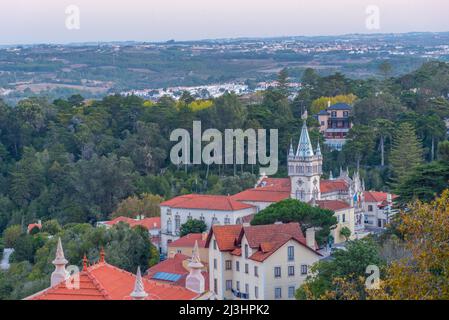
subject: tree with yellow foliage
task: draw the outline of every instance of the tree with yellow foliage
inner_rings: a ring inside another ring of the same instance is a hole
[[[353,105],[357,98],[358,97],[353,94],[349,94],[347,95],[339,95],[332,97],[321,97],[317,99],[312,102],[311,111],[312,114],[316,114],[323,110],[324,110],[328,107],[329,101],[331,105],[339,103],[345,103],[351,105]]]
[[[430,203],[417,202],[411,207],[411,211],[401,215],[401,222],[399,229],[404,236],[406,245],[411,253],[409,257],[393,262],[387,270],[385,278],[381,283],[381,290],[371,290],[370,299],[415,300],[444,300],[449,299],[449,190],[445,190],[440,197]]]

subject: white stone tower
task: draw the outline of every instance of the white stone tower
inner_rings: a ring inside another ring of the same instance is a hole
[[[321,197],[320,186],[320,179],[322,172],[322,161],[323,161],[319,142],[315,154],[313,150],[307,128],[306,122],[304,121],[299,142],[297,149],[296,154],[293,154],[293,146],[290,146],[290,149],[288,157],[288,172],[291,182],[291,198],[299,200],[303,202],[308,202],[314,199],[319,201]]]
[[[58,284],[63,281],[67,280],[69,276],[68,272],[66,271],[65,266],[67,265],[68,261],[65,259],[61,241],[61,238],[58,238],[58,242],[57,246],[56,255],[55,259],[51,262],[53,263],[55,267],[55,271],[51,274],[51,287],[52,287]]]

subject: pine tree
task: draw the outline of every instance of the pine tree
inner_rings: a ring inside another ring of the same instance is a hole
[[[392,170],[392,186],[396,188],[400,184],[406,180],[416,167],[417,167],[422,163],[423,153],[422,146],[416,135],[414,127],[409,123],[402,123],[398,128],[394,140],[390,158],[390,162]]]

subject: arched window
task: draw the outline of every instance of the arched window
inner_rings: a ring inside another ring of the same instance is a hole
[[[179,214],[178,213],[175,217],[175,231],[178,233],[180,231],[181,221]]]
[[[167,220],[167,233],[172,233],[172,222],[170,218]]]
[[[219,224],[219,223],[218,219],[214,216],[212,220],[212,225]]]
[[[203,214],[201,214],[200,219],[200,220],[204,222],[205,220],[205,218]]]
[[[229,216],[226,216],[224,220],[224,224],[227,225],[231,224],[231,218],[230,220]]]

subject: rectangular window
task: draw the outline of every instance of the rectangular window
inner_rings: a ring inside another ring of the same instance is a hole
[[[225,263],[225,269],[228,270],[232,270],[232,261],[230,260],[226,260]]]
[[[307,275],[308,271],[308,266],[306,265],[301,265],[301,275]]]
[[[217,269],[217,259],[214,259],[213,262],[214,265],[214,269]]]
[[[240,291],[240,282],[238,281],[236,281],[236,290],[239,291]]]
[[[258,271],[258,266],[254,266],[254,273],[255,277],[258,277],[259,276]]]
[[[294,286],[290,286],[289,288],[288,286],[288,298],[290,298],[290,299],[295,297],[295,288]]]
[[[240,266],[239,261],[236,261],[236,271],[240,271]]]
[[[216,250],[217,248],[217,244],[215,239],[213,242],[213,249]]]
[[[247,293],[248,294],[248,298],[249,298],[249,284],[245,284],[245,293]]]
[[[346,222],[345,215],[346,214],[342,214],[342,222],[345,223]]]
[[[293,266],[289,266],[288,269],[288,276],[294,276],[295,274],[295,267]]]
[[[249,272],[249,265],[247,264],[245,264],[245,273],[248,274]]]
[[[281,276],[281,267],[275,267],[274,270],[274,277],[276,278],[280,278]]]
[[[218,294],[218,282],[216,278],[214,280],[214,290],[215,294]]]
[[[294,261],[294,246],[289,246],[288,249],[288,261]]]
[[[372,205],[368,205],[368,211],[371,212],[373,211],[373,206]]]
[[[244,250],[245,254],[245,258],[247,259],[249,255],[249,250],[248,245],[245,244]]]
[[[228,291],[232,290],[232,280],[226,280],[226,290]]]
[[[256,285],[254,289],[255,289],[254,293],[255,291],[255,298],[258,299],[259,297],[259,289]]]
[[[282,297],[282,289],[280,288],[275,288],[275,299],[281,299]]]

